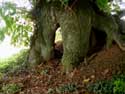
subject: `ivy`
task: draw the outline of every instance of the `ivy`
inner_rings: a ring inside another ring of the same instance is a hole
[[[110,2],[107,0],[96,0],[96,3],[100,10],[105,11],[103,12],[110,13],[111,12],[110,5],[108,3]]]

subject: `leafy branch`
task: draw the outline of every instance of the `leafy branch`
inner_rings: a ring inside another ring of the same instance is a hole
[[[6,3],[2,3],[2,5],[0,7],[0,16],[2,20],[5,24],[5,26],[1,27],[0,30],[0,41],[4,41],[3,40],[5,37],[7,35],[11,37],[11,43],[17,46],[22,45],[22,46],[26,46],[29,45],[30,36],[33,28],[32,27],[32,23],[29,18],[28,15],[29,15],[27,10],[24,8],[17,7],[14,3],[8,2],[4,2]]]

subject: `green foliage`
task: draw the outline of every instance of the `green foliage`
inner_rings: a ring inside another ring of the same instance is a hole
[[[12,56],[8,58],[0,59],[0,72],[3,73],[11,72],[15,71],[21,67],[22,65],[23,63],[24,65],[28,52],[27,50],[23,50],[21,51],[20,52],[20,53],[13,55]]]
[[[123,75],[119,76],[113,77],[113,79],[104,81],[99,81],[93,84],[91,84],[88,86],[88,90],[91,92],[95,93],[96,94],[125,94],[125,75]]]
[[[88,90],[91,92],[93,92],[97,94],[113,94],[113,85],[111,81],[99,81],[95,83],[88,86]]]
[[[75,84],[69,83],[71,84],[66,84],[57,88],[56,87],[56,92],[63,94],[64,93],[71,93],[75,91],[77,91],[77,86]]]
[[[111,11],[110,5],[108,4],[108,0],[96,0],[96,3],[97,5],[100,9],[101,10],[107,13],[110,13]]]
[[[60,94],[63,94],[72,93],[76,91],[77,91],[77,86],[76,85],[72,83],[67,83],[69,84],[65,84],[61,86],[54,88],[49,88],[47,92],[47,94],[58,94],[56,93]]]
[[[2,42],[3,41],[5,37],[4,30],[0,28],[0,42]]]
[[[4,75],[4,74],[0,72],[0,80],[3,79]]]
[[[124,81],[120,79],[119,79],[115,81],[114,80],[114,85],[115,85],[113,89],[114,94],[125,94],[125,81]]]
[[[55,94],[55,90],[51,88],[49,88],[47,92],[47,94]]]
[[[7,85],[3,85],[2,88],[2,93],[7,94],[14,94],[20,91],[21,91],[21,87],[19,85],[15,84],[5,84]]]
[[[8,2],[9,3],[2,4],[2,6],[0,6],[0,16],[1,20],[5,25],[5,27],[1,27],[0,30],[0,40],[2,41],[4,39],[5,35],[6,32],[7,34],[7,32],[11,26],[11,25],[13,22],[12,18],[11,17],[16,11],[15,12],[16,7],[15,9],[16,5]],[[7,27],[9,28],[6,28]]]
[[[113,94],[125,94],[125,75],[119,75],[121,76],[117,75],[119,76],[114,76],[113,80],[114,82],[113,81],[114,86],[113,90]]]
[[[25,46],[29,45],[30,36],[33,28],[32,27],[32,23],[29,18],[28,15],[29,14],[27,10],[24,8],[18,8],[15,4],[10,2],[5,2],[7,3],[2,3],[2,5],[0,7],[0,17],[5,24],[5,26],[0,28],[0,40],[2,41],[4,39],[5,35],[7,35],[11,36],[11,43],[15,45],[21,45]]]

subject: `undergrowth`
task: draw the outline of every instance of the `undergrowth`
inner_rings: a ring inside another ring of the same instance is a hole
[[[108,80],[98,81],[92,84],[88,85],[88,91],[92,92],[96,94],[125,94],[125,75],[118,75],[120,76],[115,76],[110,80]]]
[[[17,94],[15,93],[20,92],[22,87],[20,85],[16,84],[12,83],[14,84],[9,84],[3,85],[1,89],[0,90],[1,93],[4,94]]]
[[[19,67],[20,69],[20,65],[21,67],[23,63],[24,65],[27,55],[27,51],[29,50],[25,49],[23,50],[22,50],[18,53],[14,55],[13,55],[10,57],[2,59],[0,59],[0,74],[9,72],[17,70]]]
[[[73,83],[67,83],[69,84],[65,84],[61,86],[54,88],[49,88],[47,94],[66,94],[69,93],[67,94],[72,93],[77,91],[77,85],[76,85]]]

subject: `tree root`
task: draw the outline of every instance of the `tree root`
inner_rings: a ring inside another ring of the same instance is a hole
[[[120,42],[119,37],[118,39],[115,35],[114,37],[114,40],[120,49],[120,50],[125,51],[125,46]]]

